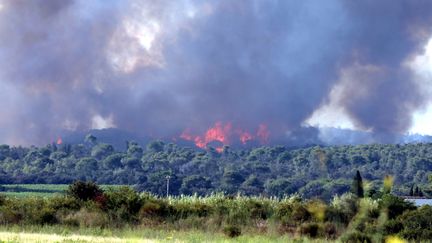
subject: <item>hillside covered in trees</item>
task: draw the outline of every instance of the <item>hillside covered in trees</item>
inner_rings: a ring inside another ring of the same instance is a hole
[[[226,146],[221,153],[210,147],[204,151],[159,141],[150,142],[145,148],[134,142],[127,142],[127,151],[116,151],[111,145],[97,142],[96,137],[89,135],[82,144],[52,144],[42,147],[13,147],[6,145],[0,145],[0,183],[69,183],[75,180],[90,180],[102,184],[121,184],[134,185],[137,190],[151,192],[163,196],[166,192],[166,176],[170,176],[170,195],[191,194],[205,195],[214,192],[224,192],[228,194],[240,193],[247,195],[281,196],[297,193],[306,198],[318,197],[329,201],[336,193],[340,195],[350,190],[352,180],[358,169],[366,183],[365,193],[379,192],[384,176],[391,175],[394,180],[393,194],[408,195],[411,187],[417,187],[427,196],[431,196],[430,181],[432,172],[432,143],[424,143],[400,145],[372,145],[290,148],[282,146],[263,147],[236,150]]]

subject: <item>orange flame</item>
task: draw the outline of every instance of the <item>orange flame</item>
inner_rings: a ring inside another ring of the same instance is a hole
[[[180,138],[190,141],[193,141],[197,147],[202,148],[206,148],[207,144],[213,141],[218,141],[225,145],[230,143],[229,142],[229,138],[231,131],[231,127],[232,129],[231,123],[227,123],[224,126],[222,122],[216,122],[214,126],[208,129],[204,135],[205,136],[195,136],[191,134],[189,129],[186,129],[180,136]],[[219,152],[222,152],[223,148],[222,147],[218,147],[215,149]]]
[[[259,139],[262,144],[267,144],[269,140],[270,133],[267,127],[268,126],[264,124],[260,124],[257,133],[257,135]]]
[[[61,137],[58,137],[57,141],[56,142],[57,145],[61,145],[63,142]]]
[[[214,126],[208,130],[207,131],[205,135],[205,143],[208,143],[212,141],[218,141],[224,144],[229,144],[229,136],[232,128],[231,123],[227,123],[224,127],[221,122],[216,122]]]
[[[222,153],[223,151],[223,147],[218,147],[214,149],[219,153]]]
[[[250,133],[246,132],[244,132],[240,131],[239,134],[239,140],[240,140],[242,144],[246,144],[249,141],[253,139],[253,137]]]
[[[193,135],[189,128],[183,131],[180,137],[185,140],[194,142],[197,147],[202,148],[206,148],[207,144],[214,141],[218,141],[224,145],[229,145],[231,141],[230,140],[234,135],[238,136],[239,141],[244,144],[256,138],[263,144],[268,142],[270,134],[268,130],[267,125],[263,124],[259,125],[256,135],[252,135],[252,134],[242,129],[238,129],[233,131],[231,122],[225,123],[218,121],[211,127],[202,135]],[[223,152],[223,146],[218,146],[220,147],[214,148],[219,152]]]

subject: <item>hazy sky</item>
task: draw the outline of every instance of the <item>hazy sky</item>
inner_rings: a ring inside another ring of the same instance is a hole
[[[314,136],[313,127],[339,127],[371,132],[378,141],[388,141],[401,134],[411,133],[432,134],[432,112],[430,91],[432,75],[432,0],[366,0],[362,1],[340,0],[315,1],[279,0],[220,0],[216,1],[196,0],[0,0],[0,143],[21,144],[43,144],[53,141],[67,131],[115,127],[142,135],[175,139],[185,133],[201,134],[218,124],[232,134],[258,134],[265,129],[275,141],[308,139]]]

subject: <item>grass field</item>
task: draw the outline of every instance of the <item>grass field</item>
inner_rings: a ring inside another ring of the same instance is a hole
[[[33,196],[48,197],[52,197],[60,194],[64,194],[68,188],[69,184],[5,184],[0,186],[0,195],[12,196],[17,197],[29,197]],[[117,188],[123,185],[101,185],[102,189],[113,188]]]
[[[262,235],[246,234],[236,238],[229,238],[220,233],[214,232],[190,231],[167,231],[162,229],[132,228],[118,230],[96,229],[86,228],[88,229],[69,229],[64,227],[50,226],[42,227],[0,227],[0,242],[81,242],[79,243],[88,242],[129,242],[133,243],[138,242],[224,242],[264,242],[311,242],[315,243],[328,242],[323,240],[312,240],[305,238],[295,240],[286,236]]]

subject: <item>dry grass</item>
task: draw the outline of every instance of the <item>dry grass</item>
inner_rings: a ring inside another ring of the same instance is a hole
[[[75,235],[77,234],[69,235],[50,234],[36,233],[28,233],[20,232],[22,233],[8,232],[0,232],[0,238],[2,242],[20,242],[24,243],[31,242],[33,243],[38,242],[42,243],[43,242],[92,242],[96,243],[100,242],[113,243],[121,243],[126,242],[131,243],[135,243],[139,242],[148,243],[156,242],[155,240],[134,238],[127,238],[107,237],[95,236]]]

